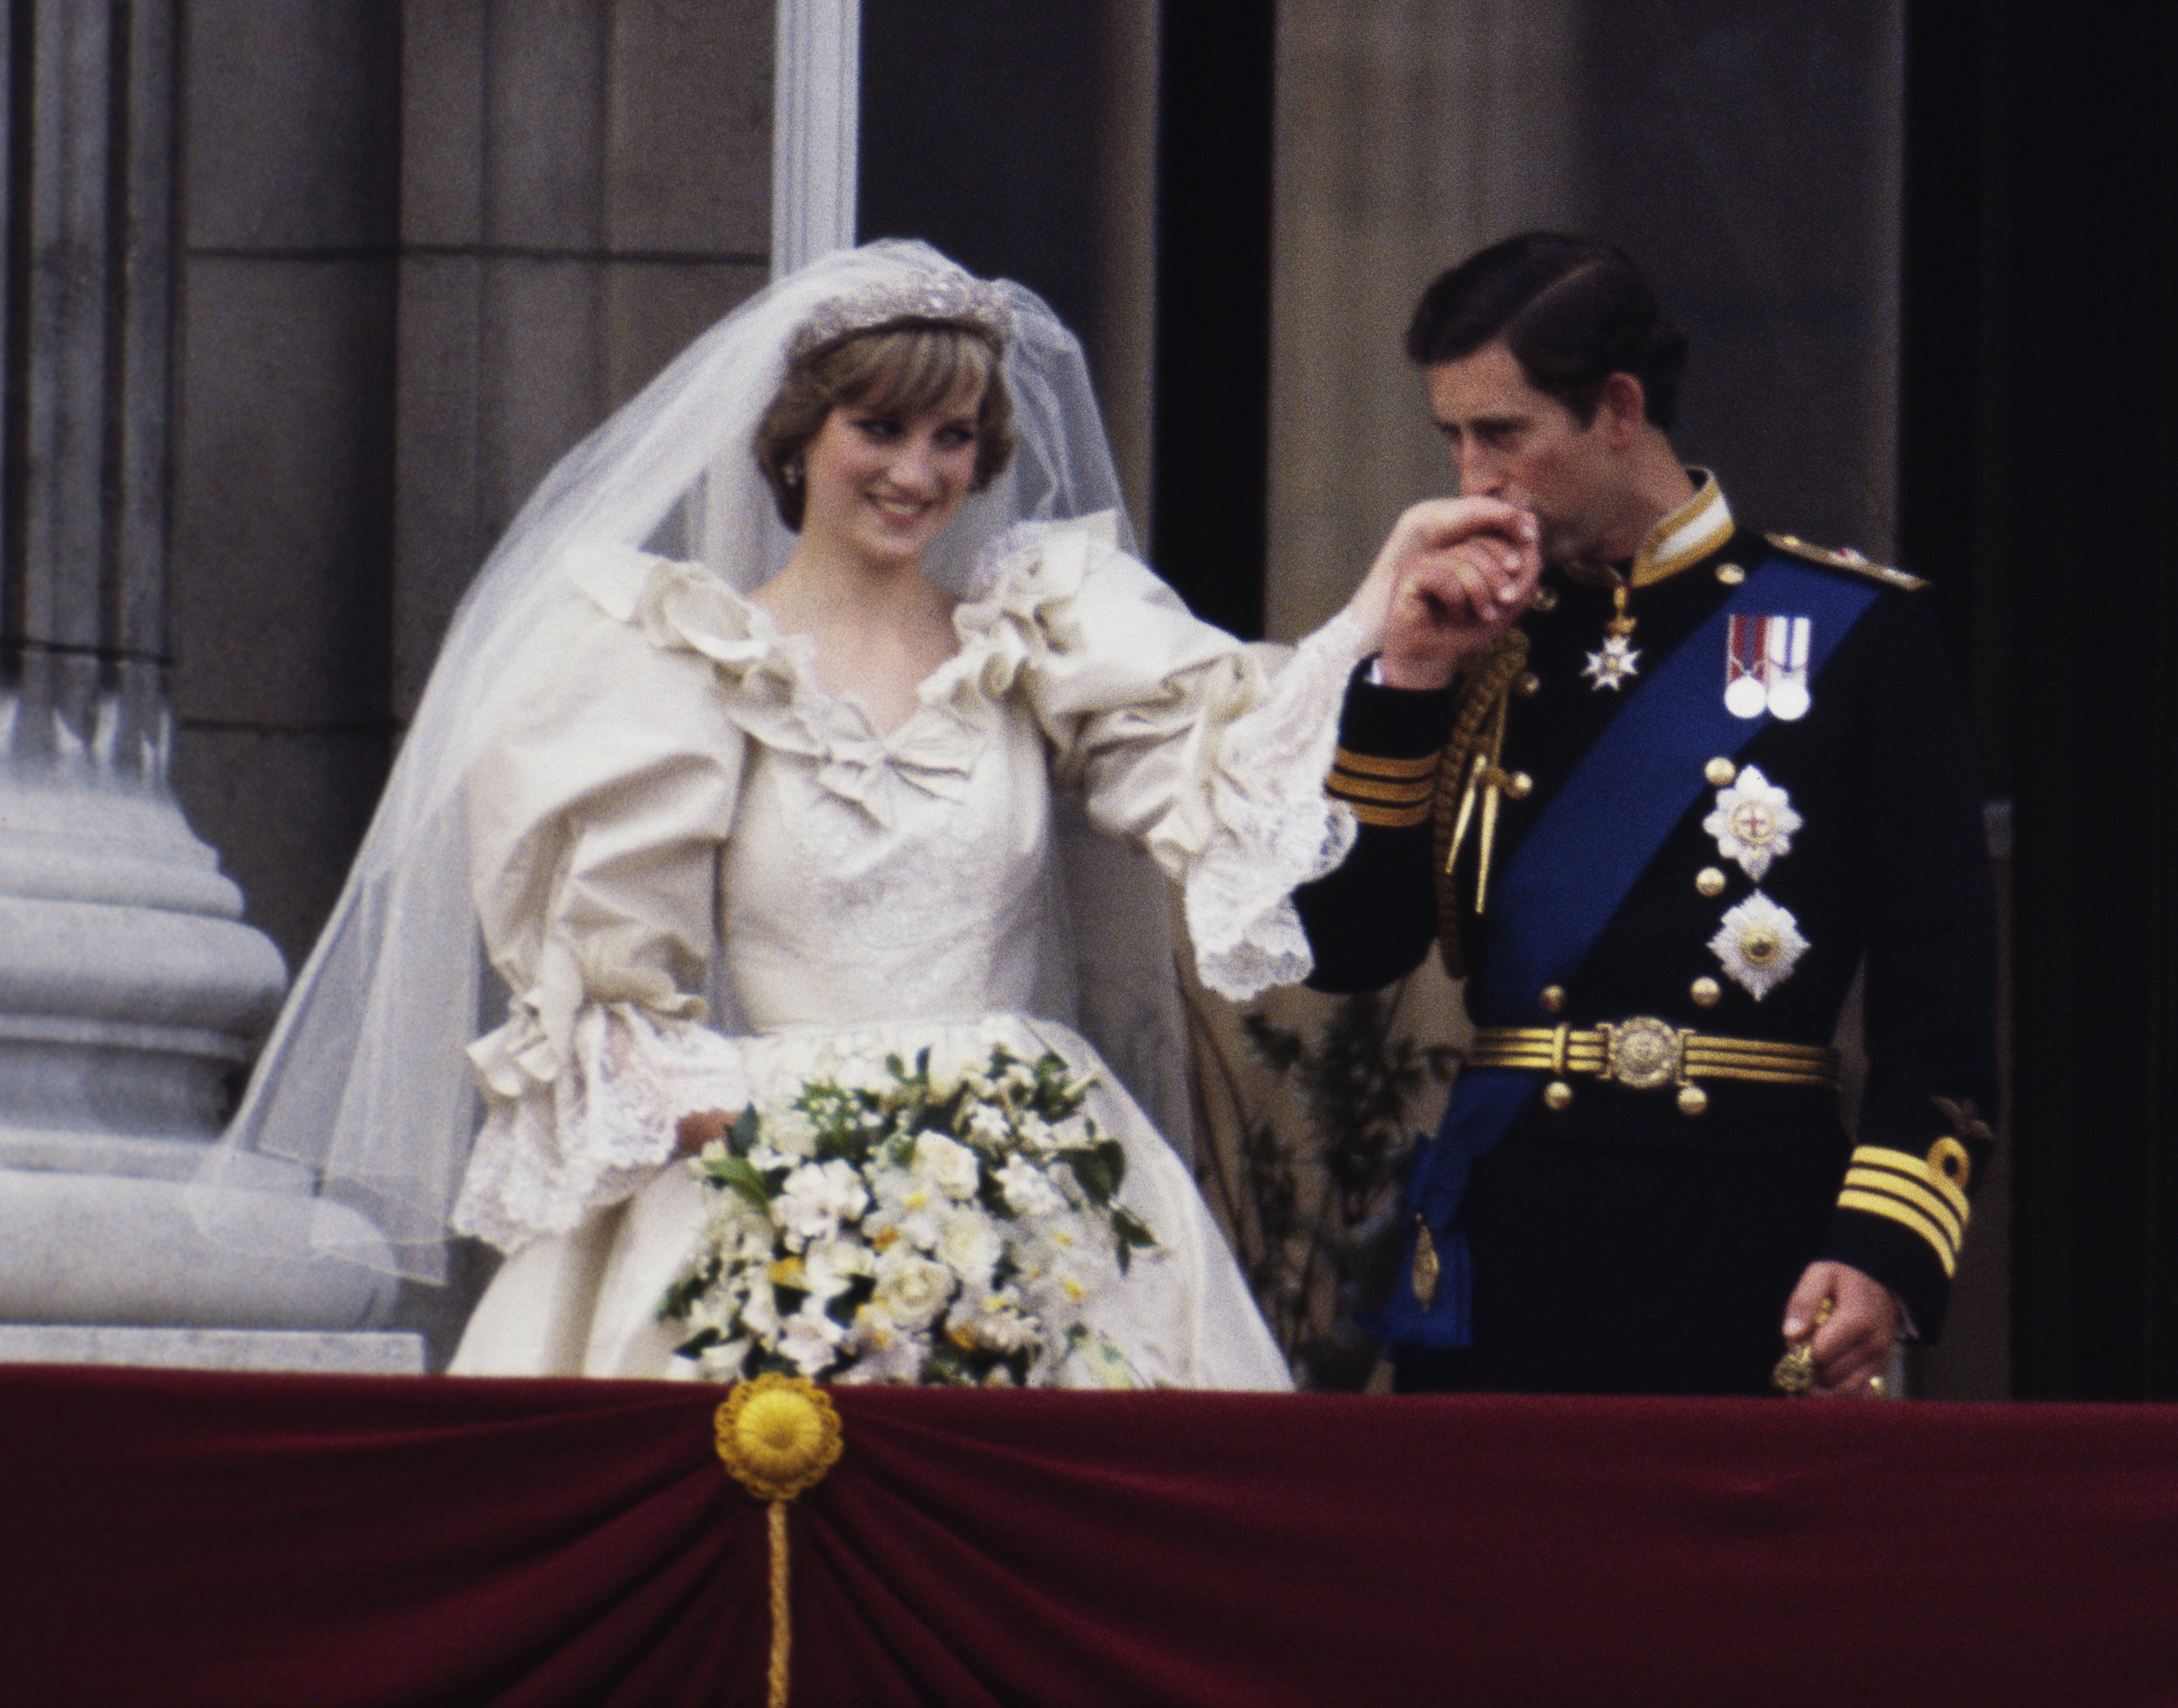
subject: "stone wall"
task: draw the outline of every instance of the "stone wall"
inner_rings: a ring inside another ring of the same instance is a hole
[[[768,273],[773,8],[768,0],[189,0],[181,11],[180,257],[172,624],[177,792],[247,894],[251,915],[299,962],[331,903],[454,604],[485,551],[549,465],[700,330],[762,282]]]

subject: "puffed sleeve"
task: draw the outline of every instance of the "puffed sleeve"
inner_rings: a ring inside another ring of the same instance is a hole
[[[993,642],[990,687],[1018,678],[1054,753],[1054,775],[1079,790],[1098,829],[1139,842],[1182,888],[1185,915],[1203,982],[1234,999],[1306,977],[1313,964],[1291,893],[1336,867],[1353,843],[1352,815],[1325,793],[1346,679],[1366,645],[1361,624],[1343,613],[1294,648],[1244,644],[1191,616],[1168,586],[1118,547],[1113,517],[1023,529],[988,601],[962,620],[987,627]]]
[[[467,779],[472,888],[490,957],[511,991],[508,1022],[470,1047],[486,1111],[451,1222],[510,1252],[540,1237],[570,1231],[594,1211],[632,1194],[673,1156],[677,1116],[695,1109],[738,1107],[746,1099],[738,1047],[705,1026],[701,990],[714,939],[715,854],[731,826],[747,739],[724,714],[715,663],[690,650],[661,645],[645,630],[643,607],[651,584],[674,567],[632,551],[592,549],[569,573],[581,591],[538,625],[503,676],[489,712],[494,739]]]

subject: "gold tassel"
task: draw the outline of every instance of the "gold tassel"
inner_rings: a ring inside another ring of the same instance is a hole
[[[788,1504],[824,1478],[843,1451],[843,1436],[837,1412],[828,1394],[807,1379],[768,1374],[734,1387],[714,1414],[714,1445],[725,1468],[754,1496],[768,1502],[769,1584],[772,1639],[768,1673],[768,1708],[788,1708],[790,1680],[791,1623]]]
[[[1425,1312],[1431,1308],[1441,1275],[1441,1265],[1430,1229],[1418,1212],[1416,1216],[1417,1239],[1410,1278],[1413,1291],[1418,1303]]]

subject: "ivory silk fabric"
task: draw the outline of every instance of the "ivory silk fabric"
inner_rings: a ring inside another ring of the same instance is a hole
[[[1142,846],[1177,883],[1205,982],[1235,994],[1301,977],[1310,964],[1289,893],[1343,855],[1351,823],[1323,794],[1341,693],[1361,647],[1359,627],[1342,617],[1292,651],[1244,645],[1191,618],[1161,582],[1117,548],[1112,518],[1019,528],[989,557],[955,616],[960,650],[922,684],[918,710],[889,733],[816,684],[810,647],[704,570],[622,548],[594,549],[572,570],[581,592],[541,625],[492,694],[497,741],[470,785],[476,895],[492,960],[514,995],[508,1023],[471,1047],[488,1107],[453,1221],[511,1253],[471,1320],[454,1367],[466,1374],[668,1374],[675,1335],[654,1314],[702,1219],[701,1191],[672,1158],[678,1115],[788,1095],[808,1077],[879,1071],[888,1053],[963,1057],[1002,1043],[1028,1060],[1052,1050],[1101,1082],[1090,1113],[1127,1149],[1126,1199],[1163,1243],[1091,1317],[1152,1385],[1282,1388],[1288,1372],[1184,1166],[1072,1023],[1074,933],[1054,846],[1054,789],[1077,790],[1094,828]],[[1048,1379],[1091,1380],[1063,1364]]]

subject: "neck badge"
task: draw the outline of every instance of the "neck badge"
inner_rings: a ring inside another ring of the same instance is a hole
[[[1627,611],[1628,588],[1624,577],[1615,577],[1613,587],[1614,614],[1606,625],[1606,636],[1600,650],[1587,654],[1582,675],[1592,681],[1594,692],[1621,690],[1625,682],[1638,676],[1640,653],[1630,645],[1636,621]]]
[[[1812,621],[1808,617],[1735,615],[1728,621],[1724,704],[1733,716],[1751,719],[1766,712],[1783,721],[1795,721],[1805,715],[1812,704],[1808,684]]]

